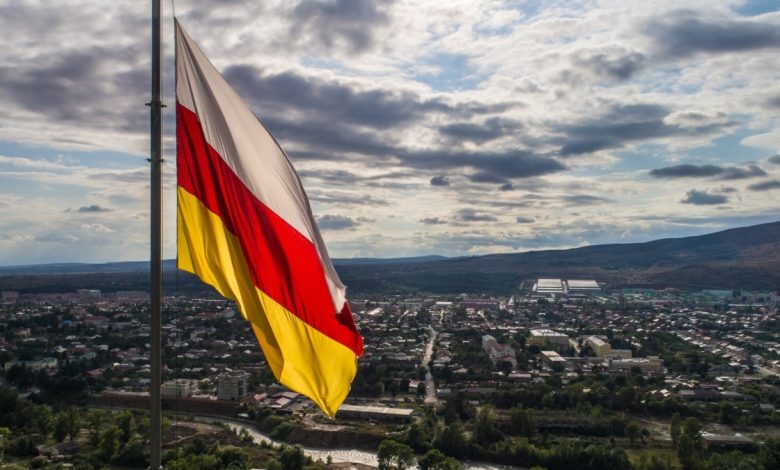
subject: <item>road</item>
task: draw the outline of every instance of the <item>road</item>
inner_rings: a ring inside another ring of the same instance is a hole
[[[761,373],[765,375],[772,375],[779,376],[780,374],[771,369],[768,368],[763,366],[756,366],[756,369]]]
[[[430,328],[430,336],[422,362],[422,366],[426,369],[425,383],[426,389],[426,393],[425,404],[432,405],[437,405],[439,402],[436,393],[435,383],[429,366],[429,363],[432,357],[434,344],[438,333],[431,325]]]

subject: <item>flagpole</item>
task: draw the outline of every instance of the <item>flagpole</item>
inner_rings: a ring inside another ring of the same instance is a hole
[[[161,0],[152,0],[152,70],[150,111],[151,117],[150,148],[151,184],[151,206],[150,293],[150,329],[151,361],[150,416],[150,470],[157,470],[161,469],[161,311],[162,289],[162,142],[162,115],[161,86]]]

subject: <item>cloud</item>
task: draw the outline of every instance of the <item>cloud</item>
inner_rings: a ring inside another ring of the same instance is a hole
[[[494,222],[498,220],[495,216],[481,212],[475,210],[470,208],[465,208],[457,211],[456,214],[457,219],[466,222]]]
[[[567,157],[591,153],[607,149],[620,148],[630,143],[677,136],[697,136],[710,134],[732,126],[731,122],[723,120],[722,116],[714,116],[696,123],[690,121],[678,122],[670,118],[675,116],[668,107],[658,104],[613,104],[607,111],[598,116],[585,119],[578,123],[553,125],[553,130],[562,135],[550,140],[561,145],[559,155]]]
[[[375,43],[374,35],[379,33],[380,26],[388,25],[390,18],[386,10],[394,2],[385,0],[338,0],[310,1],[300,1],[290,12],[291,24],[288,33],[285,37],[301,44],[308,49],[330,52],[344,49],[350,54],[359,54],[371,49]]]
[[[637,52],[629,52],[622,48],[617,51],[593,51],[581,52],[574,60],[574,64],[580,67],[588,69],[595,73],[596,75],[617,80],[627,80],[639,71],[644,65],[646,58],[644,54]]]
[[[746,179],[750,178],[766,176],[768,173],[756,165],[749,165],[745,168],[734,168],[736,167],[725,168],[723,174],[718,178],[725,180]]]
[[[98,171],[88,175],[88,178],[97,181],[114,181],[122,183],[148,183],[150,176],[148,169],[129,169],[125,170]]]
[[[450,182],[448,177],[444,175],[440,175],[438,176],[434,176],[430,181],[431,186],[449,186]]]
[[[351,206],[355,205],[360,206],[386,206],[390,204],[387,200],[375,197],[370,194],[363,194],[349,193],[341,191],[335,191],[311,190],[308,194],[310,200],[326,204]]]
[[[599,204],[609,203],[613,202],[609,199],[601,197],[589,195],[567,195],[560,198],[568,204],[576,206],[598,205]]]
[[[556,130],[564,134],[563,143],[559,153],[563,156],[569,156],[595,152],[603,149],[619,147],[626,142],[663,136],[667,133],[662,119],[670,113],[664,106],[650,104],[642,105],[614,105],[605,113],[595,118],[589,118],[579,123],[558,125]]]
[[[474,102],[450,103],[439,97],[425,98],[415,91],[398,88],[358,88],[353,84],[292,71],[270,72],[251,65],[231,65],[223,71],[224,78],[247,100],[257,109],[265,110],[260,118],[265,122],[273,116],[279,117],[295,114],[298,119],[305,117],[300,124],[307,127],[311,122],[354,125],[379,129],[412,124],[433,113],[449,115],[462,118],[504,110],[509,104],[488,105]]]
[[[685,12],[667,3],[594,2],[560,5],[513,2],[457,3],[338,0],[255,2],[191,0],[178,9],[196,40],[288,152],[324,225],[342,228],[327,238],[333,256],[393,256],[445,250],[447,255],[539,247],[550,248],[673,234],[675,226],[698,232],[746,223],[733,217],[769,213],[780,163],[765,159],[780,150],[775,112],[780,104],[775,59],[778,12],[744,16],[742,9],[691,2]],[[148,11],[136,2],[93,2],[74,0],[59,8],[31,0],[0,2],[0,17],[8,40],[0,55],[0,153],[17,159],[0,159],[0,190],[23,198],[16,204],[0,195],[0,234],[67,232],[80,239],[77,245],[27,243],[25,250],[0,250],[1,260],[110,260],[118,256],[141,259],[148,251],[144,197],[148,183],[148,111],[138,98],[148,95],[148,45],[136,40],[138,31],[148,27]],[[173,150],[172,50],[165,50],[165,148]],[[691,188],[729,201],[712,207],[677,204]],[[166,229],[175,230],[173,177],[166,186]],[[79,212],[79,207],[94,204],[114,212]],[[701,223],[678,224],[679,216],[699,216]],[[636,214],[658,217],[658,223],[632,220]],[[116,233],[101,237],[97,219]],[[447,188],[431,188],[433,178],[451,183]],[[166,239],[166,257],[176,252],[174,242]],[[165,168],[174,170],[173,152]],[[422,244],[413,231],[425,233]]]
[[[460,170],[467,168],[474,171],[468,178],[475,182],[481,182],[506,183],[509,179],[520,178],[529,178],[564,171],[568,168],[555,159],[550,157],[538,155],[531,152],[522,150],[499,152],[461,152],[442,150],[427,150],[403,152],[396,156],[407,166],[420,169],[433,170],[445,168],[452,170]]]
[[[419,220],[420,223],[427,225],[435,225],[446,224],[447,222],[446,220],[438,217],[427,217]]]
[[[66,212],[89,213],[94,213],[109,212],[112,210],[101,206],[96,204],[86,206],[82,206],[76,209],[67,209]]]
[[[105,234],[110,233],[114,233],[112,232],[116,231],[107,226],[102,224],[82,224],[80,227],[85,230],[92,232]]]
[[[716,177],[723,180],[732,180],[743,179],[766,176],[766,172],[754,163],[743,168],[735,167],[723,167],[715,165],[704,165],[680,164],[651,170],[649,175],[659,178],[677,178]]]
[[[722,53],[747,51],[770,48],[780,46],[780,30],[777,25],[762,21],[726,18],[708,18],[698,12],[682,10],[667,14],[664,18],[654,19],[648,22],[642,31],[653,40],[658,51],[663,55],[674,58],[683,58],[698,53]]]
[[[359,226],[360,222],[347,216],[335,215],[324,215],[317,218],[317,224],[320,229],[324,231],[329,230],[333,231],[348,230],[353,229]]]
[[[522,123],[497,117],[493,117],[486,120],[481,124],[467,123],[456,123],[444,125],[439,128],[439,132],[444,135],[455,141],[472,142],[476,144],[482,144],[513,133],[522,128]]]
[[[69,243],[78,242],[79,238],[73,235],[65,234],[57,232],[48,233],[37,235],[33,238],[36,242],[51,243]]]
[[[718,194],[711,194],[705,191],[700,191],[693,189],[686,193],[686,198],[681,201],[683,203],[697,205],[718,205],[727,203],[728,199],[726,196]]]
[[[705,165],[682,164],[650,170],[650,175],[659,178],[673,178],[696,177],[709,177],[718,175],[723,173],[723,168],[715,165]]]
[[[777,189],[780,189],[780,180],[770,180],[772,181],[767,181],[750,185],[748,189],[752,191],[765,191]]]
[[[298,175],[304,179],[318,179],[333,185],[342,186],[353,186],[369,184],[374,188],[379,181],[381,186],[392,186],[397,187],[402,185],[407,186],[402,183],[398,183],[396,179],[408,178],[418,176],[412,172],[394,171],[371,175],[371,174],[360,175],[346,170],[332,169],[322,169],[312,170],[302,169],[297,171]],[[392,180],[389,182],[381,182],[384,180]]]
[[[777,154],[772,156],[767,159],[767,162],[780,165],[780,154]]]

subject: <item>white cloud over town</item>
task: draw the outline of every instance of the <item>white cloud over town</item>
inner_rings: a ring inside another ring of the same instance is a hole
[[[175,3],[182,24],[285,148],[301,176],[333,257],[380,257],[428,254],[460,255],[567,247],[687,235],[780,219],[775,201],[780,195],[780,64],[780,12],[763,2],[739,1],[640,2],[624,1],[392,1],[348,0],[251,2],[195,0]],[[109,2],[17,0],[0,5],[0,199],[0,264],[143,259],[148,256],[148,120],[150,28],[148,2]],[[165,110],[165,256],[175,255],[175,149],[172,105]],[[173,104],[172,19],[166,11],[164,86],[166,102]]]

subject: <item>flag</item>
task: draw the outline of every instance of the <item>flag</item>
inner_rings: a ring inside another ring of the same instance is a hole
[[[225,297],[236,302],[244,318],[250,323],[270,367],[278,381],[292,390],[308,396],[332,417],[346,397],[357,368],[357,357],[362,355],[363,343],[354,323],[345,295],[345,288],[334,269],[316,224],[304,189],[288,158],[274,138],[176,21],[177,200],[178,268],[195,274]]]

